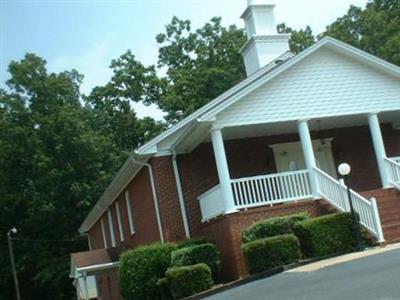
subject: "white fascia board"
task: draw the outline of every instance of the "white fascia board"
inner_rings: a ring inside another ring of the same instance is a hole
[[[118,268],[119,264],[119,260],[118,262],[116,262],[101,264],[93,265],[84,267],[76,268],[76,272],[79,273],[87,273],[85,274],[91,273],[95,273],[100,271],[114,269],[114,268]]]
[[[387,73],[395,76],[400,78],[400,67],[384,60],[380,58],[357,48],[335,39],[330,37],[323,38],[329,41],[328,48],[335,50],[342,50],[342,53],[349,55],[354,58],[364,62],[371,66],[381,70]]]
[[[342,50],[344,53],[352,55],[356,59],[366,62],[371,66],[380,69],[389,73],[400,77],[400,67],[397,66],[378,58],[354,47],[339,41],[330,37],[326,37],[296,56],[278,68],[274,69],[263,78],[249,85],[229,99],[230,100],[224,102],[205,113],[200,119],[202,121],[206,121],[216,117],[216,115],[238,101],[248,94],[277,76],[298,63],[319,49],[324,46],[328,46],[328,48],[335,50]],[[311,116],[313,119],[315,116]]]

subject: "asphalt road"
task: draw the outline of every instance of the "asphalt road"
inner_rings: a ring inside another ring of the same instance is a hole
[[[220,300],[224,299],[235,300],[278,300],[294,299],[298,300],[305,299],[309,300],[320,299],[347,299],[380,300],[400,299],[400,248],[383,253],[351,261],[309,272],[286,272],[264,279],[256,281],[250,283],[206,298],[208,300]]]

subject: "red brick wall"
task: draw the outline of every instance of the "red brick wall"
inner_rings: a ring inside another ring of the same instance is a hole
[[[139,172],[117,199],[110,207],[111,211],[116,242],[116,246],[129,249],[139,245],[151,243],[160,240],[159,235],[149,174],[147,168],[143,168]],[[115,300],[122,299],[120,295],[118,271],[101,276],[97,276],[97,280],[101,298],[106,300],[110,299]],[[93,249],[103,248],[103,241],[100,220],[89,230],[89,237],[92,243]],[[128,215],[125,199],[125,190],[129,190],[130,201],[133,221],[135,229],[135,233],[131,235],[129,226]],[[117,200],[119,204],[125,240],[121,243],[117,219],[115,204]],[[105,231],[108,247],[111,247],[111,239],[108,224],[107,212],[101,217],[103,218]]]
[[[122,300],[122,298],[119,287],[119,275],[117,271],[113,271],[102,276],[98,276],[97,281],[98,292],[99,294],[98,300]]]
[[[154,242],[160,240],[156,217],[152,192],[151,187],[149,174],[147,168],[143,168],[139,172],[118,198],[114,201],[110,207],[117,248],[118,247],[127,248],[132,248],[139,245]],[[103,240],[102,238],[100,218],[89,231],[89,236],[94,243],[96,248],[103,248]],[[130,232],[127,209],[125,201],[125,190],[129,191],[130,202],[133,221],[135,229],[135,233],[131,236]],[[116,209],[115,205],[118,200],[119,204],[125,240],[121,242],[117,220]],[[102,215],[108,247],[111,247],[111,238],[109,229],[107,212]]]
[[[278,205],[271,207],[267,206],[251,209],[228,215],[223,216],[209,222],[201,225],[198,231],[198,235],[205,237],[216,244],[221,253],[222,263],[222,271],[223,279],[227,281],[235,279],[247,275],[246,268],[242,254],[241,247],[242,246],[241,235],[242,230],[248,227],[254,223],[260,220],[272,217],[292,214],[302,212],[307,212],[312,216],[318,216],[324,213],[321,201],[310,201],[301,201],[297,203],[293,203]]]
[[[89,230],[88,235],[88,237],[90,241],[90,244],[93,250],[102,248],[104,247],[103,242],[101,228],[100,222],[98,222]]]
[[[160,239],[155,210],[149,174],[147,168],[143,168],[136,176],[132,182],[128,185],[127,189],[129,192],[132,216],[135,229],[135,235],[130,235],[127,211],[125,203],[125,195],[121,194],[118,199],[120,204],[121,216],[124,222],[125,241],[120,245],[131,248],[142,244],[146,244],[157,241]]]
[[[181,240],[185,238],[185,235],[180,206],[178,196],[172,161],[172,156],[164,156],[160,157],[155,157],[150,160],[150,162],[153,168],[155,182],[158,198],[159,207],[164,233],[165,240],[171,242]]]

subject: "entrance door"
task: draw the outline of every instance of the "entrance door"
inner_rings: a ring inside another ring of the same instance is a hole
[[[304,158],[300,142],[291,142],[289,143],[276,144],[271,146],[273,150],[278,173],[279,172],[283,172],[299,170],[306,169]],[[335,165],[332,153],[331,141],[334,139],[330,138],[329,139],[325,139],[323,143],[319,140],[312,140],[313,145],[314,153],[316,159],[317,167],[319,168],[333,177],[336,178],[337,176]]]

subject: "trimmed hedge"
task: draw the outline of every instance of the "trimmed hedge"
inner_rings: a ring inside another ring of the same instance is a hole
[[[168,280],[165,276],[157,281],[157,285],[159,289],[161,295],[161,299],[164,300],[170,300],[172,299],[172,295],[169,286]]]
[[[308,212],[303,213],[295,214],[287,216],[272,218],[267,219],[256,223],[242,232],[242,239],[244,243],[246,243],[260,239],[276,236],[276,235],[289,234],[293,233],[293,228],[296,223],[306,220],[310,218]]]
[[[275,267],[282,266],[298,261],[301,255],[300,251],[299,240],[292,233],[263,239],[261,239],[244,244],[242,248],[247,267],[250,274],[258,273]]]
[[[174,267],[188,266],[200,263],[204,263],[209,266],[212,271],[214,278],[219,273],[221,265],[220,256],[219,252],[217,248],[214,244],[210,243],[200,244],[184,248],[178,249],[172,252],[171,257],[171,266]]]
[[[193,238],[184,240],[179,243],[177,249],[186,248],[203,244],[205,244],[209,243],[209,241],[202,237],[197,237],[199,238]]]
[[[323,256],[335,253],[352,251],[355,243],[355,242],[352,230],[352,220],[351,213],[336,213],[308,220],[298,223],[294,229],[296,235],[300,240],[302,252],[308,257],[314,257]]]
[[[179,299],[190,296],[197,293],[204,291],[211,288],[213,284],[211,273],[211,270],[206,264],[203,263],[190,266],[178,267],[171,268],[167,270],[166,275],[172,295],[174,299]]]
[[[172,244],[163,244],[157,243],[152,245],[142,246],[126,252],[121,255],[119,270],[120,276],[120,284],[121,292],[125,300],[146,300],[161,299],[160,289],[157,286],[158,279],[164,277],[166,271],[170,264],[171,258],[171,253],[176,249],[176,245]]]

